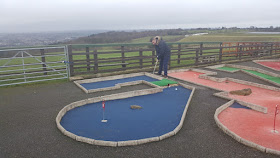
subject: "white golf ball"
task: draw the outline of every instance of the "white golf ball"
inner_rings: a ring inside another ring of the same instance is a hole
[[[174,89],[177,90],[177,88]]]

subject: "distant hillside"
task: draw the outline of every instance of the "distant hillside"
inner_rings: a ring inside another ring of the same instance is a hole
[[[166,30],[159,30],[139,31],[134,31],[130,32],[120,31],[112,31],[103,33],[95,34],[85,37],[83,37],[73,40],[63,43],[66,44],[92,44],[111,43],[119,43],[130,42],[135,39],[147,37],[151,37],[159,35],[160,36],[172,36],[181,35],[181,37],[177,37],[176,40],[179,40],[183,38],[185,36],[184,35],[188,34],[188,31],[181,29],[168,29]],[[148,40],[144,42],[149,42],[149,40]]]

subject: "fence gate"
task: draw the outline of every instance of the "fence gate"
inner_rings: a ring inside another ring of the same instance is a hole
[[[67,79],[69,75],[68,67],[67,60],[68,62],[66,47],[47,47],[37,48],[15,49],[8,49],[0,50],[0,86],[14,85],[19,84],[44,81],[50,80]]]

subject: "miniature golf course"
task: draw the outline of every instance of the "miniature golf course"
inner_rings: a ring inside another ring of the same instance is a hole
[[[273,122],[275,110],[275,105],[280,103],[280,90],[271,90],[245,84],[243,84],[231,81],[227,81],[219,82],[207,79],[199,78],[199,75],[205,74],[200,72],[189,70],[184,71],[169,73],[169,76],[182,80],[216,89],[227,92],[231,91],[244,89],[249,88],[252,90],[252,94],[245,96],[233,95],[229,93],[227,97],[237,100],[253,104],[262,106],[267,108],[267,113],[258,112],[247,108],[235,108],[238,107],[242,107],[242,104],[234,107],[232,106],[221,112],[218,118],[222,123],[225,126],[231,131],[235,133],[242,138],[250,141],[265,147],[280,151],[280,134],[271,132],[273,128]],[[280,118],[278,117],[276,121],[278,123],[280,123]],[[280,132],[280,127],[277,126],[276,130]],[[231,68],[224,68],[227,69],[233,69]]]
[[[162,92],[154,94],[134,97],[130,98],[106,101],[105,106],[105,119],[108,119],[107,123],[101,123],[103,110],[101,102],[90,104],[75,108],[67,112],[61,120],[61,125],[68,131],[77,135],[97,140],[114,141],[122,141],[142,139],[147,138],[160,136],[173,130],[177,127],[180,121],[191,92],[192,91],[181,86],[165,88]],[[142,107],[142,109],[131,109],[130,105],[138,105]]]

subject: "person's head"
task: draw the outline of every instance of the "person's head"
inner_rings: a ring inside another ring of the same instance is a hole
[[[154,39],[153,37],[151,41],[153,45],[158,45],[161,39],[161,37],[159,36],[155,36]]]

